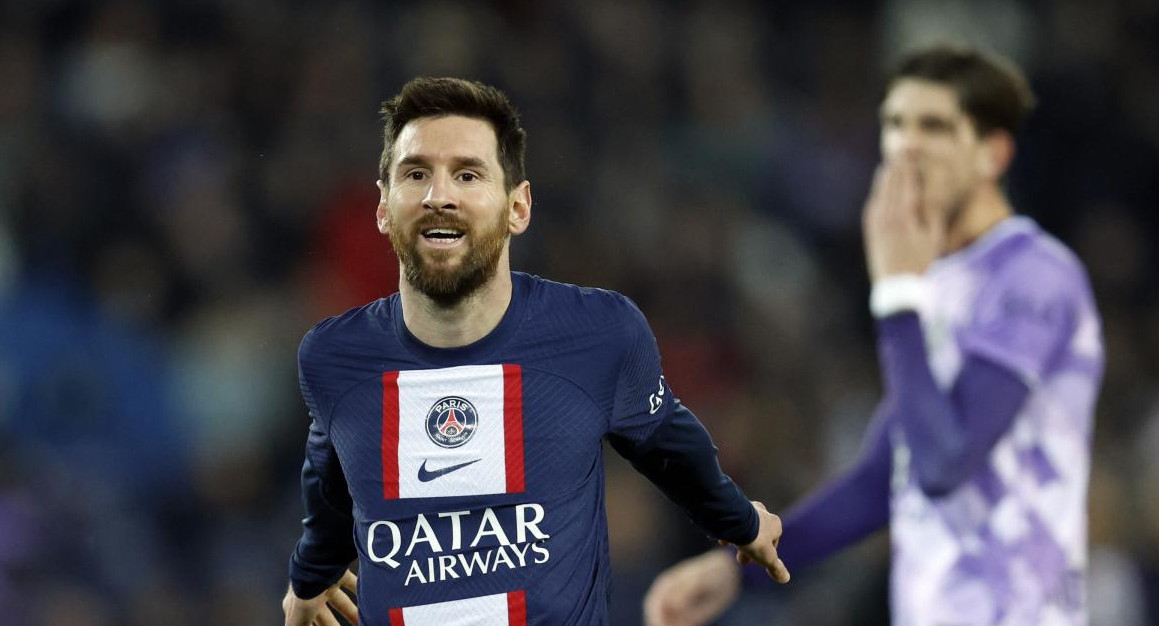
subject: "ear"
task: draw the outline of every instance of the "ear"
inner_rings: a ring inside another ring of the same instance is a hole
[[[996,183],[1001,180],[1009,168],[1014,156],[1014,141],[1010,133],[1004,130],[994,130],[981,139],[981,149],[978,154],[978,161],[976,165],[979,173],[985,179]]]
[[[530,187],[530,182],[525,180],[516,187],[509,195],[509,208],[508,223],[510,235],[521,235],[529,226],[531,217],[532,197]]]
[[[376,211],[376,222],[379,232],[385,235],[389,233],[390,221],[390,216],[387,199],[388,199],[388,191],[386,185],[382,180],[378,180],[376,184],[380,192],[379,200]]]

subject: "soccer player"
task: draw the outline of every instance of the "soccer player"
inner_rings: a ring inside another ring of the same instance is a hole
[[[1033,102],[1024,77],[1010,63],[977,51],[939,46],[905,56],[890,80],[880,111],[882,160],[864,210],[864,235],[885,396],[877,407],[856,464],[785,514],[782,560],[795,570],[811,565],[889,525],[892,539],[891,618],[897,626],[1085,625],[1086,499],[1094,406],[1103,368],[1100,322],[1083,267],[1072,253],[1028,218],[1014,215],[1000,184],[1014,154],[1014,135]],[[644,602],[648,624],[669,626],[707,623],[732,602],[746,578],[719,549],[683,562],[658,577]]]
[[[287,625],[338,624],[330,608],[358,624],[392,626],[605,625],[609,570],[601,441],[605,438],[711,536],[740,546],[740,554],[783,583],[790,576],[776,554],[781,520],[745,497],[719,467],[712,439],[664,381],[654,338],[641,312],[624,295],[558,283],[509,270],[509,240],[529,228],[532,198],[524,172],[525,133],[506,95],[491,87],[461,80],[421,78],[413,80],[383,106],[385,145],[380,163],[378,229],[389,236],[401,264],[399,293],[322,322],[306,334],[299,351],[300,386],[312,419],[301,480],[306,511],[303,534],[290,560],[290,588],[282,601]],[[344,592],[357,588],[357,607]],[[357,557],[358,577],[346,569]]]

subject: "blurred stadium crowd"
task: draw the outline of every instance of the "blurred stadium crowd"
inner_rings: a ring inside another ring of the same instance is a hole
[[[0,10],[0,622],[44,626],[279,624],[286,560],[299,531],[298,472],[308,420],[296,388],[296,342],[315,321],[395,290],[398,270],[387,242],[374,231],[375,171],[380,143],[377,105],[414,74],[456,75],[494,82],[524,111],[535,206],[532,229],[513,243],[514,266],[553,279],[614,288],[634,298],[654,324],[672,386],[715,434],[726,469],[753,495],[778,511],[852,459],[879,391],[858,218],[875,162],[880,71],[902,49],[943,39],[965,41],[1004,52],[1026,68],[1041,102],[1024,133],[1009,186],[1016,205],[1076,249],[1091,271],[1105,323],[1109,365],[1099,410],[1091,493],[1092,607],[1094,625],[1159,625],[1159,308],[1155,248],[1159,227],[1159,4],[1154,0],[794,2],[637,0],[446,2],[290,0],[4,0]],[[638,624],[641,595],[657,569],[709,545],[672,506],[616,459],[610,459],[608,504],[613,536],[613,624]],[[886,543],[880,538],[766,595],[746,596],[725,624],[885,624]]]

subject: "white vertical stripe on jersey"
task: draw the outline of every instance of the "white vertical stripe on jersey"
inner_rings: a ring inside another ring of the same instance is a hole
[[[526,613],[525,592],[521,591],[491,595],[453,601],[390,610],[390,626],[526,626]]]
[[[502,365],[486,365],[400,372],[398,378],[399,410],[399,429],[398,462],[400,498],[464,496],[505,493],[507,489],[504,425],[504,374]],[[453,448],[440,447],[428,435],[427,419],[432,407],[442,399],[455,396],[465,398],[477,411],[477,425],[473,436],[463,445]],[[424,482],[419,480],[419,471],[425,462],[425,469],[429,472],[476,460],[470,465]]]

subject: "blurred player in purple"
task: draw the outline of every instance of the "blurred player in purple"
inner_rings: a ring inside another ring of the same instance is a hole
[[[864,236],[885,394],[874,415],[855,465],[786,512],[780,554],[787,566],[799,571],[889,525],[892,540],[891,613],[896,626],[1077,626],[1086,624],[1087,496],[1094,408],[1104,366],[1100,322],[1084,268],[1073,253],[1027,218],[1015,215],[1000,185],[1015,153],[1015,133],[1034,101],[1023,75],[1008,62],[973,50],[938,46],[905,56],[890,79],[880,110],[882,159],[864,210]],[[647,622],[654,626],[705,624],[725,609],[750,579],[719,549],[676,565],[657,578],[644,603]]]
[[[392,240],[401,266],[399,293],[321,322],[306,335],[299,350],[300,385],[311,419],[302,474],[304,530],[289,563],[290,587],[282,600],[286,626],[338,626],[334,611],[363,626],[606,626],[609,564],[602,456],[604,439],[684,510],[708,534],[733,544],[782,583],[790,577],[776,553],[781,520],[748,499],[720,469],[712,439],[664,380],[657,345],[644,317],[628,298],[613,292],[553,282],[510,269],[509,244],[531,224],[531,190],[524,172],[525,133],[507,96],[491,86],[450,78],[419,78],[384,104],[385,127],[376,226]],[[358,578],[346,569],[357,558]]]

